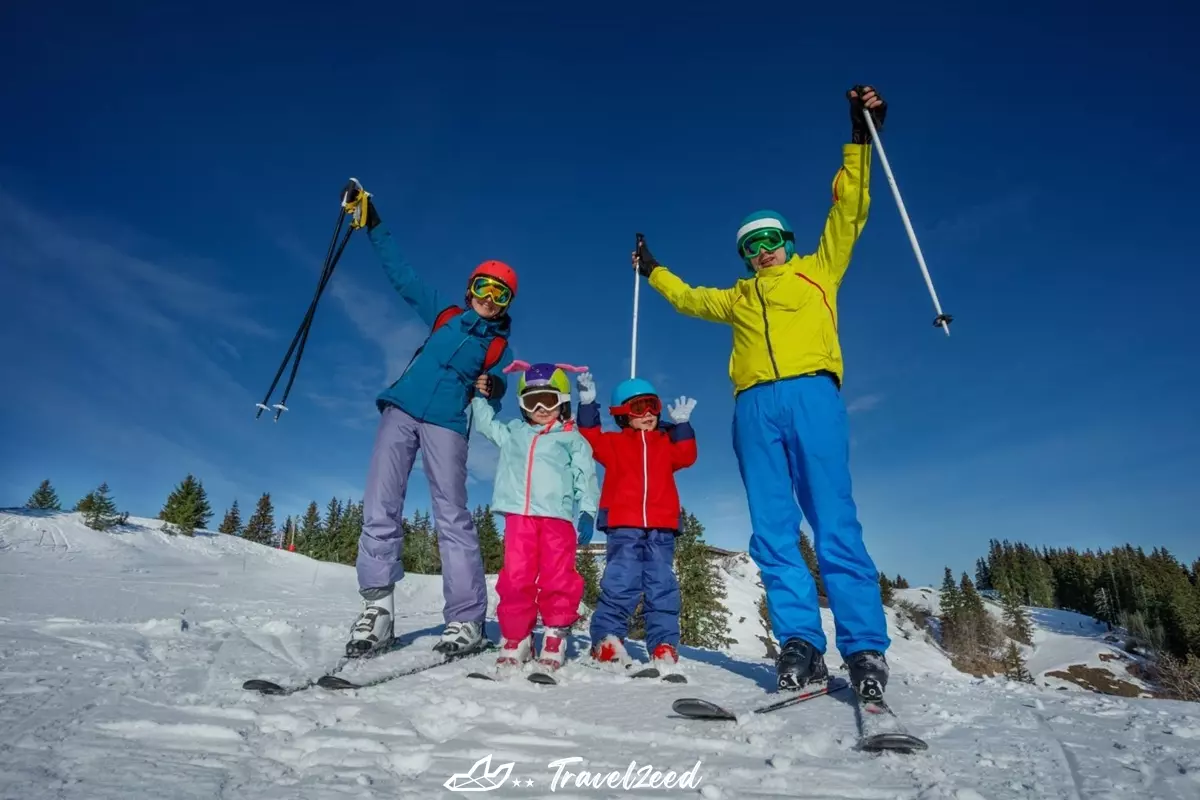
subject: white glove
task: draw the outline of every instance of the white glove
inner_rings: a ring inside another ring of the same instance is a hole
[[[596,387],[592,376],[590,372],[584,372],[578,376],[577,383],[579,390],[580,404],[589,404],[594,402],[596,398]]]
[[[668,406],[668,414],[671,420],[677,424],[683,423],[688,421],[697,401],[694,399],[690,399],[685,396],[678,397],[674,404]]]

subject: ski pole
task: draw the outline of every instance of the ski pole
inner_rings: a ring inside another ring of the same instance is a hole
[[[352,233],[366,224],[368,195],[355,178],[350,179],[358,188],[358,198],[350,203],[344,193],[332,237],[328,246],[321,276],[316,290],[304,317],[262,402],[256,404],[257,410],[256,419],[272,407],[276,410],[274,421],[278,421],[282,413],[288,409],[286,403],[298,371],[317,306]],[[267,405],[294,353],[295,357],[289,378],[280,401],[271,407]],[[338,241],[346,216],[351,216],[351,223],[339,245]]]
[[[631,379],[636,377],[637,344],[638,330],[640,280],[641,276],[637,268],[640,267],[640,249],[645,240],[642,233],[636,234],[635,255],[633,315],[632,328],[631,359]]]
[[[915,233],[882,144],[869,110],[864,107],[863,114],[878,152],[889,184],[897,204],[903,222],[937,314],[932,324],[936,327],[942,327],[948,337],[950,333],[950,324],[953,318],[943,312]]]

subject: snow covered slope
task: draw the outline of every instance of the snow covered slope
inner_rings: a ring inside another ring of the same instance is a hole
[[[1200,797],[1200,706],[1057,691],[971,679],[953,671],[935,649],[895,632],[890,700],[912,730],[931,744],[922,755],[873,757],[854,752],[854,710],[835,696],[730,724],[677,719],[669,709],[673,698],[697,695],[739,710],[764,702],[773,674],[758,642],[756,571],[743,561],[729,563],[729,600],[740,644],[723,653],[685,649],[687,686],[618,678],[578,665],[567,668],[560,687],[467,681],[464,673],[488,664],[483,656],[370,688],[341,694],[314,689],[284,697],[264,697],[240,689],[250,676],[290,682],[313,678],[336,661],[357,606],[353,570],[217,535],[180,538],[162,534],[150,520],[110,534],[90,531],[71,514],[0,513],[0,798],[40,798],[403,798],[454,797],[444,783],[490,754],[496,766],[512,763],[508,781],[488,797],[928,798]],[[408,647],[344,672],[352,680],[427,661],[440,622],[440,579],[411,575],[403,584],[398,624]],[[632,759],[661,771],[695,769],[696,789],[595,789],[555,783],[555,760],[582,758],[567,769],[625,773]]]
[[[1040,685],[1086,692],[1093,682],[1101,680],[1110,691],[1122,691],[1150,696],[1149,687],[1126,669],[1136,660],[1123,651],[1116,637],[1111,637],[1105,625],[1086,615],[1055,609],[1027,607],[1033,627],[1033,647],[1020,646],[1029,671]],[[896,598],[907,600],[935,615],[940,614],[940,591],[927,587],[894,590]],[[985,601],[986,607],[998,620],[1002,620],[1002,608],[994,602]]]

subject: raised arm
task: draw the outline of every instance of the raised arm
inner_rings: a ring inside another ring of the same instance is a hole
[[[679,470],[692,466],[697,458],[697,450],[694,430],[690,423],[690,417],[697,400],[681,397],[668,407],[668,414],[673,423],[668,433],[671,449],[671,463],[673,470]]]
[[[833,179],[833,203],[828,215],[815,253],[805,257],[803,261],[815,261],[817,268],[830,276],[835,285],[840,283],[849,265],[854,247],[866,222],[870,203],[869,184],[871,149],[869,144],[844,144],[843,149],[843,164]]]
[[[805,260],[815,260],[817,268],[825,272],[835,286],[840,284],[849,265],[854,247],[866,222],[870,203],[869,185],[872,154],[871,145],[872,137],[863,112],[870,113],[876,130],[881,130],[887,113],[887,104],[874,87],[858,85],[847,91],[851,124],[851,144],[843,145],[843,164],[833,179],[833,202],[816,252]]]
[[[511,433],[506,426],[495,419],[495,412],[489,401],[477,395],[471,400],[472,418],[472,424],[481,434],[499,447],[503,447]]]
[[[367,223],[368,236],[390,282],[403,299],[409,304],[426,324],[432,326],[438,313],[453,304],[440,297],[439,293],[422,280],[405,258],[390,231],[374,211],[375,207],[373,203],[369,208],[371,213]]]
[[[632,254],[636,268],[663,297],[678,311],[686,315],[710,321],[728,323],[732,322],[732,309],[736,291],[732,289],[718,289],[702,287],[692,287],[673,274],[665,267],[658,263],[646,245],[643,236],[638,234],[638,249]]]
[[[591,448],[594,459],[607,468],[609,466],[612,452],[610,437],[616,434],[605,433],[601,427],[601,418],[598,402],[593,402],[581,404],[578,413],[578,429]]]

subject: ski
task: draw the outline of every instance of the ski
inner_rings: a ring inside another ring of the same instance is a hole
[[[553,676],[544,672],[534,672],[528,675],[527,680],[532,683],[542,685],[557,685],[557,679]]]
[[[484,654],[497,649],[497,644],[486,640],[482,646],[454,653],[445,654],[438,660],[422,664],[397,672],[389,673],[361,683],[355,683],[344,679],[337,675],[324,675],[315,683],[322,688],[329,690],[339,691],[370,688],[398,678],[406,677],[451,663],[469,657]]]
[[[891,708],[881,699],[861,700],[856,708],[859,737],[855,749],[865,752],[876,753],[892,752],[907,754],[928,749],[928,744],[923,740],[909,733]]]
[[[628,677],[637,679],[642,678],[658,678],[665,682],[684,684],[688,682],[686,676],[679,673],[661,673],[659,669],[653,666],[649,666],[634,672],[629,673]]]
[[[322,680],[335,676],[347,667],[350,663],[366,661],[395,651],[405,646],[398,638],[394,638],[390,645],[380,648],[366,655],[357,657],[341,656],[335,665],[321,676],[311,679],[304,683],[286,686],[264,679],[251,679],[244,682],[242,688],[249,691],[256,691],[262,694],[276,696],[285,696],[310,689],[318,685]]]
[[[738,717],[736,713],[712,702],[697,698],[680,698],[672,703],[672,708],[677,714],[693,719],[717,721],[736,721]],[[832,678],[824,685],[812,688],[767,705],[751,709],[749,713],[760,714],[768,713],[835,692],[850,688],[850,684],[842,678]]]

